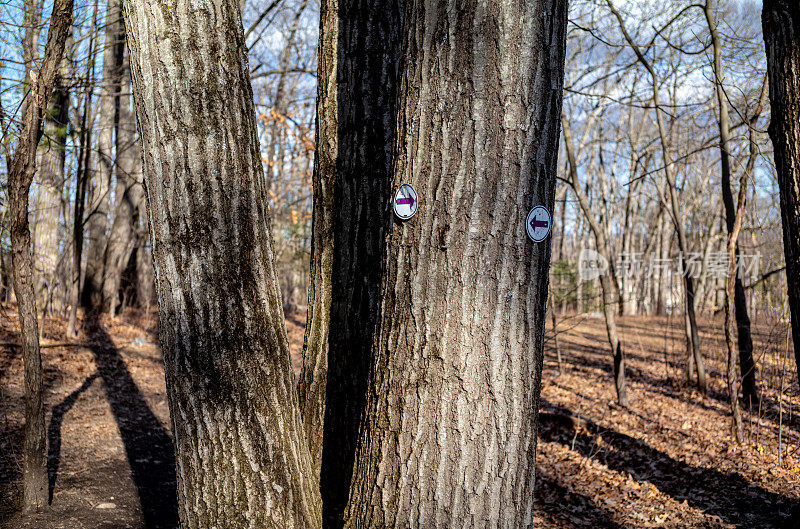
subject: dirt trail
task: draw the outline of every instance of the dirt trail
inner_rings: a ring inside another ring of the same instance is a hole
[[[630,411],[614,406],[610,360],[601,319],[570,317],[559,320],[559,341],[564,361],[564,373],[559,376],[551,339],[547,343],[543,385],[536,521],[538,527],[800,527],[796,506],[800,497],[800,405],[791,350],[785,364],[785,323],[760,321],[754,334],[763,400],[761,408],[745,414],[747,441],[742,447],[731,445],[723,379],[723,345],[719,335],[719,322],[703,321],[702,340],[712,387],[706,398],[682,384],[683,346],[678,318],[621,318],[621,330],[628,355]],[[88,321],[79,340],[91,346],[44,348],[52,509],[26,518],[15,511],[19,503],[22,425],[22,362],[16,349],[0,346],[0,528],[73,529],[171,528],[175,526],[174,462],[161,356],[157,344],[157,323],[153,315],[131,312],[118,319]],[[15,341],[18,328],[15,309],[0,307],[0,342]],[[303,316],[286,319],[296,371],[303,337]],[[47,320],[45,342],[63,341],[64,321]],[[782,457],[778,466],[779,434]]]

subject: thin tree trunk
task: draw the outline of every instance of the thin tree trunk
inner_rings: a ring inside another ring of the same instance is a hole
[[[795,356],[800,378],[800,4],[792,0],[763,0],[762,20],[767,59],[771,113],[769,132],[774,148],[774,155],[780,194],[787,286],[791,317]]]
[[[387,235],[380,269],[384,269],[381,314],[373,347],[374,355],[345,524],[346,528],[406,527],[532,527],[533,519],[535,460],[544,331],[551,239],[536,244],[526,237],[524,219],[533,205],[553,208],[564,66],[566,1],[536,0],[522,4],[506,1],[493,3],[411,0],[404,6],[382,4],[383,12],[404,13],[405,19],[391,31],[403,30],[402,54],[382,57],[385,70],[400,67],[397,113],[386,124],[397,129],[391,186],[409,182],[419,193],[419,211],[408,222],[395,221]],[[340,87],[340,101],[352,97]],[[340,135],[340,156],[347,148]],[[390,200],[380,204],[390,212]]]
[[[734,204],[731,187],[730,138],[730,126],[727,99],[722,82],[722,46],[717,29],[717,23],[712,0],[706,0],[704,10],[707,23],[712,39],[714,82],[716,91],[719,116],[722,197],[725,210],[726,227],[729,239],[734,233],[737,216],[741,217]],[[742,381],[742,388],[745,405],[749,408],[753,406],[758,407],[759,398],[755,375],[755,364],[753,358],[753,345],[750,328],[750,321],[747,309],[747,303],[740,274],[735,273],[733,279],[733,291],[726,287],[726,318],[729,311],[730,297],[734,298],[736,322],[738,333],[738,350]],[[739,254],[738,241],[738,231],[733,240],[733,258],[734,266]],[[747,175],[742,176],[742,186],[746,181]],[[755,116],[757,118],[760,110]],[[732,282],[730,277],[728,283]]]
[[[96,41],[95,30],[97,26],[98,0],[94,1],[92,21],[88,51],[87,69],[84,78],[84,84],[87,88],[84,97],[79,136],[79,150],[77,160],[76,185],[73,220],[72,268],[69,289],[69,305],[70,309],[66,333],[67,337],[74,338],[77,334],[77,313],[79,301],[83,245],[84,216],[88,181],[89,164],[91,159],[91,143],[92,105],[96,51]]]
[[[66,41],[71,30],[72,18],[72,0],[56,0],[53,6],[44,57],[39,68],[29,73],[31,85],[22,103],[22,129],[19,142],[9,165],[8,186],[10,203],[13,280],[19,311],[25,385],[25,423],[23,481],[23,503],[26,510],[45,506],[48,496],[48,481],[46,465],[46,444],[43,399],[43,374],[39,344],[30,232],[28,222],[28,194],[35,172],[37,146],[41,137],[43,117],[61,61]]]
[[[97,163],[89,189],[86,225],[86,268],[82,296],[83,303],[88,307],[97,307],[101,305],[105,250],[107,241],[108,220],[111,209],[111,182],[115,164],[114,155],[114,134],[118,121],[117,105],[119,98],[121,71],[121,53],[120,41],[124,42],[124,29],[122,23],[121,0],[108,0],[106,11],[106,27],[103,51],[103,76],[97,124]]]
[[[141,157],[138,140],[135,133],[135,120],[132,107],[130,67],[127,47],[123,38],[120,44],[123,48],[122,71],[120,78],[120,89],[118,107],[118,119],[116,139],[116,201],[115,214],[106,245],[103,270],[102,298],[105,309],[110,316],[114,317],[119,299],[119,292],[122,273],[128,264],[136,242],[136,232],[137,216],[143,196],[141,168]]]
[[[601,305],[606,325],[607,335],[613,358],[613,367],[614,381],[618,404],[626,408],[629,404],[626,388],[624,352],[618,335],[616,323],[616,312],[619,306],[618,300],[615,296],[619,291],[613,289],[611,284],[614,280],[606,271],[600,274],[600,282],[602,294]],[[564,138],[565,151],[569,165],[570,182],[578,200],[579,205],[594,237],[598,252],[608,260],[610,249],[606,233],[593,214],[587,196],[577,179],[577,160],[574,149],[571,131],[566,117],[562,111],[561,121]]]
[[[319,494],[312,476],[312,466],[302,426],[276,274],[264,175],[258,141],[248,62],[238,0],[223,0],[176,4],[168,9],[147,0],[125,0],[124,10],[134,85],[137,120],[144,158],[144,168],[159,304],[161,340],[176,450],[180,527],[190,529],[320,527],[321,521]]]
[[[304,340],[299,394],[306,437],[313,462],[315,479],[319,480],[321,471],[328,362],[328,347],[331,316],[332,282],[335,237],[334,230],[336,161],[338,153],[337,121],[337,83],[338,0],[321,0],[320,11],[317,88],[316,127],[315,135],[317,146],[314,158],[313,181],[313,205],[310,283],[308,297],[307,325]]]

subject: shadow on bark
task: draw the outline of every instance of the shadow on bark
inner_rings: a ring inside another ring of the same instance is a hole
[[[82,394],[89,389],[94,382],[100,375],[96,373],[86,378],[86,379],[80,387],[75,390],[66,397],[57,405],[53,407],[50,422],[48,428],[48,479],[49,483],[48,496],[48,503],[52,504],[54,491],[61,459],[61,429],[65,414],[70,411],[80,396]]]
[[[336,208],[332,223],[333,249],[331,280],[331,300],[320,485],[323,503],[323,525],[327,528],[341,528],[348,500],[362,412],[365,407],[371,367],[373,341],[380,316],[382,264],[386,246],[386,236],[392,225],[391,187],[394,158],[395,130],[398,84],[401,74],[400,58],[401,43],[396,6],[372,1],[364,3],[350,1],[339,4],[337,55],[337,94],[336,119],[337,151],[333,189],[333,203]]]
[[[174,447],[170,437],[143,397],[128,370],[122,357],[95,314],[87,313],[85,326],[90,338],[99,376],[102,378],[107,394],[107,398],[119,429],[141,505],[146,529],[174,528],[178,525]]]
[[[542,425],[540,436],[544,441],[557,442],[572,447],[584,457],[598,460],[613,471],[630,474],[636,481],[649,483],[678,502],[686,501],[689,505],[708,514],[717,516],[725,523],[748,527],[797,527],[800,522],[800,512],[796,500],[764,489],[748,481],[738,473],[727,473],[709,468],[690,465],[651,447],[639,439],[611,430],[604,429],[588,419],[577,419],[568,408],[542,400]],[[611,448],[597,451],[596,435],[600,435]],[[576,427],[576,423],[580,423],[582,427]]]

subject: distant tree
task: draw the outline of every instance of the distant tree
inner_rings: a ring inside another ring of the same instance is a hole
[[[780,196],[787,285],[795,356],[800,378],[800,3],[793,0],[763,0],[762,21],[768,68],[771,115],[769,134],[773,144]]]

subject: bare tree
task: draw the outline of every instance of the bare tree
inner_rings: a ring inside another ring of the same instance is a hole
[[[25,425],[23,483],[25,509],[45,507],[48,495],[48,481],[46,465],[46,432],[44,424],[43,391],[43,375],[39,343],[31,241],[28,219],[28,194],[35,174],[37,146],[42,135],[42,124],[61,62],[66,42],[71,30],[73,1],[69,0],[56,0],[53,7],[44,55],[38,68],[32,63],[26,75],[31,84],[23,103],[22,113],[23,124],[19,141],[12,157],[7,163],[9,168],[8,183],[11,206],[11,230],[14,288],[18,302],[25,381]],[[42,9],[34,3],[26,5],[26,20],[31,9]]]

